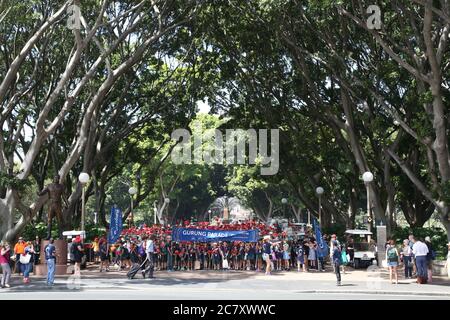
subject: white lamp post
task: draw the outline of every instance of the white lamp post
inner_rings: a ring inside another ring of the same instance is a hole
[[[210,208],[208,211],[209,222],[211,222],[211,215],[212,211]]]
[[[367,221],[368,226],[368,230],[369,232],[371,231],[371,227],[370,200],[370,184],[373,180],[374,177],[372,173],[368,171],[362,175],[362,178],[366,186],[367,198],[367,215],[368,223]],[[370,244],[371,237],[372,236],[368,235],[368,241]]]
[[[87,183],[88,183],[90,178],[89,174],[83,172],[79,175],[78,179],[82,186],[82,204],[81,223],[81,230],[84,234],[85,228],[85,187]]]
[[[133,206],[133,198],[136,193],[137,193],[137,189],[133,187],[130,187],[128,191],[130,195],[131,202],[130,211],[130,226],[134,225],[133,224]]]
[[[320,186],[316,188],[316,192],[319,198],[319,208],[318,212],[319,218],[319,225],[321,221],[321,197],[324,192],[324,189]]]

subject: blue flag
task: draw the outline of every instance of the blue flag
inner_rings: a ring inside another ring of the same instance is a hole
[[[120,235],[122,231],[122,213],[121,209],[114,205],[111,209],[110,222],[110,231],[108,237],[108,243],[115,243],[120,236]]]
[[[323,257],[327,255],[326,251],[327,252],[328,251],[327,247],[328,247],[324,241],[321,233],[320,226],[317,220],[315,219],[313,219],[313,226],[315,234],[316,241],[318,245],[318,253],[319,257]]]

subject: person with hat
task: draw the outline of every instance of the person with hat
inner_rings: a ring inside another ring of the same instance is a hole
[[[56,259],[56,248],[54,245],[54,239],[50,237],[49,242],[44,249],[46,264],[47,262],[47,285],[49,286],[53,286],[54,282],[55,271]]]

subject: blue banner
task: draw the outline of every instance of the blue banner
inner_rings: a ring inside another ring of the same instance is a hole
[[[199,242],[231,241],[254,242],[258,241],[259,234],[259,230],[245,230],[241,231],[229,230],[196,229],[192,228],[174,228],[172,232],[172,240],[178,242],[186,241]]]
[[[119,237],[122,231],[122,213],[121,209],[116,206],[111,207],[110,218],[110,231],[108,237],[108,243],[115,243]]]
[[[321,233],[320,226],[317,220],[315,219],[313,219],[313,226],[315,234],[316,241],[318,245],[318,255],[319,257],[323,257],[327,255],[328,247],[324,241]]]

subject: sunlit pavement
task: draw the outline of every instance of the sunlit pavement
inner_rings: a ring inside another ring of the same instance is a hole
[[[143,279],[141,274],[137,274],[135,279],[131,280],[126,278],[126,271],[113,271],[100,273],[92,265],[87,270],[83,270],[80,279],[72,275],[64,276],[57,276],[54,287],[47,287],[43,277],[31,277],[31,283],[25,284],[21,283],[21,278],[16,275],[12,278],[11,289],[0,289],[0,299],[146,299],[211,300],[229,299],[233,300],[252,299],[341,299],[346,300],[369,299],[443,299],[450,300],[450,280],[442,277],[435,277],[432,284],[422,285],[416,284],[414,280],[399,278],[399,284],[390,284],[387,272],[383,269],[355,270],[351,269],[342,275],[342,285],[337,287],[335,276],[330,269],[325,272],[312,271],[307,273],[294,271],[286,272],[275,272],[269,276],[251,271],[181,271],[169,272],[165,271],[155,272],[155,279]]]

